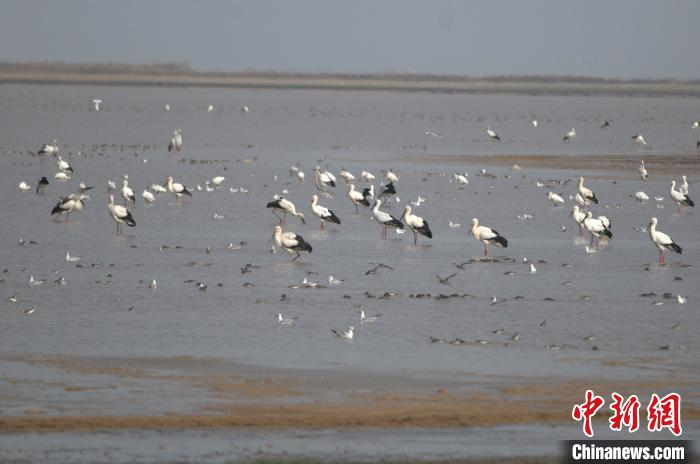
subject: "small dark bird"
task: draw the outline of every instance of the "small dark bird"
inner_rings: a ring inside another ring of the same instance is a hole
[[[609,121],[605,120],[600,127],[602,129],[610,127],[610,125]]]
[[[466,262],[464,262],[459,264],[455,263],[452,263],[455,267],[461,270],[465,270],[465,266],[470,263]]]
[[[455,273],[443,278],[436,274],[435,275],[435,276],[441,284],[446,285],[451,285],[449,282],[450,279],[458,275]]]
[[[39,194],[45,194],[48,186],[49,186],[49,182],[47,178],[48,177],[42,177],[39,181],[36,188],[36,193]]]

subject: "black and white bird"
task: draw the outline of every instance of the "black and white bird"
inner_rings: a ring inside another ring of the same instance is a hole
[[[586,216],[585,213],[581,212],[578,205],[574,205],[574,206],[570,214],[571,217],[574,221],[579,227],[579,236],[582,236],[584,228],[583,222]]]
[[[126,223],[130,227],[134,227],[136,224],[134,219],[132,215],[129,210],[125,207],[114,203],[114,198],[111,194],[107,206],[110,214],[115,222],[117,226],[117,236],[124,235],[120,224]]]
[[[352,340],[354,337],[354,328],[355,327],[351,326],[344,330],[341,330],[331,329],[331,333],[332,331],[337,337],[345,339]]]
[[[277,247],[287,252],[290,256],[296,254],[296,255],[292,260],[299,259],[301,251],[312,252],[312,246],[304,240],[302,236],[292,232],[283,232],[281,227],[278,225],[273,228],[273,238]]]
[[[571,130],[566,133],[563,138],[563,141],[574,140],[572,139],[576,138],[576,132],[575,128],[571,128]]]
[[[584,186],[584,178],[579,176],[578,188],[578,192],[584,200],[584,202],[590,202],[598,204],[598,200],[595,194],[589,189]]]
[[[414,245],[417,245],[417,235],[418,233],[432,239],[432,232],[427,221],[420,217],[412,214],[412,209],[410,205],[406,205],[401,219],[405,220],[405,223],[412,231],[414,235]]]
[[[385,204],[389,205],[391,197],[396,195],[397,193],[394,184],[391,182],[382,187],[379,197],[383,199],[385,199]]]
[[[485,132],[491,140],[495,140],[499,141],[501,140],[498,134],[489,126],[488,125]]]
[[[648,173],[645,167],[644,159],[640,161],[640,165],[638,168],[639,173],[642,180],[647,181],[648,179]]]
[[[74,173],[74,171],[71,165],[66,161],[62,159],[60,155],[57,158],[57,162],[58,170],[61,172],[67,172]]]
[[[366,316],[366,315],[363,309],[360,309],[359,311],[361,324],[375,322],[381,317],[381,314],[376,314],[372,316]]]
[[[47,189],[49,185],[49,181],[48,181],[47,177],[41,177],[41,178],[38,182],[36,188],[36,193],[39,194],[45,194]]]
[[[176,129],[173,133],[173,135],[169,143],[168,148],[168,152],[172,152],[179,153],[181,149],[183,142],[182,132],[181,129]]]
[[[349,184],[349,189],[347,195],[350,200],[355,206],[356,210],[356,214],[359,214],[358,205],[363,205],[369,207],[370,205],[369,201],[366,199],[362,193],[356,190],[354,184]]]
[[[328,187],[336,187],[336,179],[334,175],[328,171],[323,171],[322,173],[320,166],[316,166],[314,169],[315,180],[318,190],[325,192]]]
[[[687,206],[694,207],[694,202],[689,198],[687,194],[685,194],[680,191],[675,190],[676,181],[672,179],[671,184],[670,194],[671,196],[678,206],[678,211],[679,213],[682,207]]]
[[[299,316],[295,316],[291,318],[283,318],[282,314],[281,313],[277,313],[277,320],[280,325],[283,325],[287,326],[292,325],[295,323]]]
[[[646,146],[648,144],[641,133],[639,133],[632,136],[632,140],[636,143],[640,145]]]
[[[60,150],[58,143],[55,139],[52,143],[42,145],[40,149],[37,154],[43,157],[52,156],[56,156]]]
[[[74,193],[62,198],[54,207],[51,212],[51,216],[57,215],[54,219],[56,222],[61,216],[66,215],[64,222],[68,222],[70,214],[81,211],[85,207],[84,199],[88,198],[86,194]]]
[[[305,223],[305,219],[303,213],[297,212],[294,203],[293,203],[285,198],[275,194],[273,201],[267,203],[266,207],[271,208],[271,212],[277,217],[281,224],[286,224],[286,217],[287,213],[299,218],[303,225]],[[282,211],[283,215],[281,218],[276,211]]]
[[[469,183],[466,173],[464,174],[459,173],[455,173],[453,177],[460,185],[468,185]]]
[[[404,224],[399,220],[387,213],[379,210],[381,204],[381,200],[377,199],[374,204],[372,211],[373,216],[378,223],[380,224],[381,228],[381,239],[386,239],[386,232],[388,227],[395,228],[400,230],[404,230]]]
[[[132,189],[128,185],[128,175],[125,174],[123,177],[123,186],[121,190],[121,194],[124,201],[124,206],[129,206],[135,204],[135,195]]]
[[[177,203],[183,196],[192,197],[192,193],[181,183],[175,183],[172,177],[168,176],[166,179],[167,184],[167,190],[175,195]]]
[[[652,217],[648,226],[648,233],[651,240],[658,249],[659,251],[659,264],[665,264],[665,251],[668,250],[681,254],[682,252],[682,248],[674,242],[671,237],[664,233],[656,230],[656,228],[658,221],[656,217]]]
[[[484,248],[484,256],[488,256],[488,251],[487,244],[491,244],[507,248],[508,242],[506,238],[502,236],[495,230],[484,226],[480,226],[478,218],[473,218],[471,222],[471,230],[472,236],[483,244]]]
[[[610,122],[607,120],[603,120],[605,121],[601,124],[600,128],[603,129],[610,127]]]
[[[337,224],[341,224],[340,220],[332,211],[325,207],[318,204],[318,196],[313,194],[311,204],[311,209],[314,215],[316,215],[320,220],[320,230],[325,230],[325,222],[332,222]]]
[[[591,247],[595,237],[596,249],[598,248],[599,240],[600,237],[604,236],[611,239],[613,235],[609,228],[607,228],[602,220],[598,219],[592,217],[592,212],[588,211],[583,221],[584,227],[588,230],[591,235]]]

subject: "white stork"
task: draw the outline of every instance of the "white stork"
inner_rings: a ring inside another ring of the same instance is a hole
[[[153,204],[156,200],[154,195],[149,190],[145,189],[142,193],[142,197],[144,200],[145,204],[149,204],[147,205]]]
[[[639,173],[642,180],[647,181],[648,179],[648,173],[645,167],[645,165],[644,160],[641,160],[640,165],[638,168]]]
[[[673,241],[671,237],[664,233],[656,230],[656,227],[658,222],[656,217],[652,217],[648,226],[648,232],[651,240],[659,250],[659,264],[665,264],[665,251],[670,250],[680,254],[682,253],[682,248]]]
[[[398,182],[399,178],[392,170],[389,170],[386,174],[385,178],[389,183],[393,183]]]
[[[113,195],[110,195],[110,199],[107,205],[109,211],[111,215],[117,226],[117,236],[123,235],[121,224],[126,223],[130,227],[134,227],[136,224],[134,219],[128,209],[123,206],[114,203]]]
[[[51,211],[51,216],[57,215],[54,220],[57,221],[62,215],[66,215],[64,222],[68,222],[71,213],[81,211],[85,205],[84,199],[89,198],[88,195],[82,194],[74,193],[62,198]]]
[[[414,235],[414,245],[417,245],[417,235],[418,233],[432,239],[432,233],[430,229],[427,221],[420,217],[412,214],[412,210],[410,206],[406,205],[404,209],[404,212],[401,218],[405,221],[405,223],[412,231]]]
[[[387,213],[379,210],[381,204],[381,200],[377,198],[372,209],[372,213],[374,217],[381,226],[381,238],[386,240],[386,232],[388,227],[396,228],[402,230],[404,229],[404,224],[399,220]]]
[[[356,214],[359,214],[358,205],[362,204],[363,205],[368,207],[370,206],[369,202],[362,193],[356,190],[354,184],[350,183],[349,188],[347,195],[350,200],[355,206],[356,210]]]
[[[182,132],[181,129],[177,129],[173,132],[173,136],[170,140],[168,147],[168,152],[172,152],[179,153],[181,149],[183,142]]]
[[[166,179],[167,185],[167,190],[175,195],[176,199],[176,202],[178,202],[182,196],[187,196],[192,197],[192,193],[181,183],[175,183],[172,177],[168,176]]]
[[[578,188],[578,192],[585,201],[594,203],[598,205],[598,200],[595,194],[589,189],[584,186],[584,178],[579,176]]]
[[[282,228],[278,225],[276,225],[273,230],[273,238],[278,248],[282,249],[291,255],[296,254],[296,256],[292,259],[293,261],[299,258],[301,251],[312,252],[312,248],[310,244],[305,241],[302,236],[291,232],[282,232]]]
[[[128,185],[128,175],[123,175],[123,186],[121,190],[121,194],[124,200],[124,205],[129,206],[135,204],[135,195],[132,189]]]
[[[682,175],[682,184],[679,190],[681,194],[688,195],[689,191],[689,184],[686,175]]]
[[[66,161],[62,159],[60,155],[57,158],[57,165],[60,172],[67,172],[74,173],[74,171],[70,164]]]
[[[578,205],[574,205],[574,206],[570,214],[571,217],[574,221],[579,227],[579,237],[583,235],[584,226],[583,222],[586,216],[580,209]]]
[[[272,209],[272,213],[278,218],[281,224],[286,224],[286,217],[287,213],[300,218],[302,224],[305,224],[305,219],[303,213],[297,212],[294,204],[290,201],[285,198],[275,194],[273,201],[267,203],[266,207]],[[278,210],[282,211],[283,215],[281,218],[276,212]]]
[[[300,183],[304,183],[305,175],[298,167],[299,166],[291,166],[289,170],[290,176],[295,177],[297,178]]]
[[[355,181],[355,176],[344,168],[342,168],[342,169],[339,174],[339,175],[347,185],[349,185]]]
[[[40,149],[37,154],[40,156],[53,156],[57,155],[60,150],[57,140],[53,140],[53,142],[48,144],[44,144]]]
[[[567,132],[563,138],[564,143],[565,142],[569,140],[574,140],[572,139],[576,138],[576,132],[575,128],[572,128],[571,130]]]
[[[336,179],[334,175],[328,171],[321,172],[321,168],[318,166],[314,167],[315,180],[318,190],[325,192],[327,187],[336,187]]]
[[[477,218],[473,218],[471,222],[472,225],[471,230],[472,235],[476,240],[481,241],[484,246],[484,256],[488,256],[487,244],[490,243],[507,249],[508,241],[495,230],[484,226],[479,226],[479,221]]]
[[[551,191],[547,193],[547,198],[551,201],[554,206],[562,206],[565,202],[563,198],[559,195]]]
[[[671,196],[678,206],[678,211],[680,214],[681,207],[686,206],[694,207],[694,202],[689,198],[687,194],[683,194],[682,192],[675,190],[676,181],[672,179],[671,183],[671,187],[670,192]]]
[[[612,233],[609,228],[607,228],[602,220],[598,219],[594,219],[592,216],[592,212],[588,211],[585,218],[583,222],[585,228],[590,232],[591,236],[591,247],[593,244],[594,236],[596,240],[596,250],[598,247],[598,243],[600,236],[605,236],[612,239]]]
[[[325,207],[318,204],[318,196],[313,194],[311,204],[311,209],[314,215],[316,215],[320,220],[320,230],[325,230],[325,222],[332,222],[337,224],[341,224],[340,220],[332,211]]]
[[[459,173],[455,173],[454,175],[454,179],[461,185],[468,185],[469,183],[467,176]]]

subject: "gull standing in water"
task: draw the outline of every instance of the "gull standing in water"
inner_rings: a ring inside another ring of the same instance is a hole
[[[318,196],[313,194],[311,204],[311,209],[314,214],[320,219],[320,230],[325,230],[325,222],[332,222],[337,224],[341,224],[340,219],[331,211],[327,208],[318,204]]]
[[[272,213],[278,218],[281,224],[286,224],[286,217],[287,213],[300,218],[302,224],[305,224],[305,219],[303,213],[297,212],[294,204],[290,201],[278,195],[273,196],[274,201],[267,203],[266,207],[272,209]],[[279,217],[275,211],[280,210],[283,212],[283,217]]]
[[[487,126],[486,131],[486,133],[491,140],[495,140],[499,141],[501,140],[499,136],[494,130],[489,127],[491,126]]]
[[[405,205],[404,212],[401,218],[405,221],[406,225],[411,229],[414,235],[414,245],[417,245],[417,235],[418,233],[432,239],[432,233],[430,229],[427,221],[420,217],[412,214],[411,206]]]
[[[399,220],[387,213],[379,210],[381,204],[381,200],[377,199],[372,209],[372,213],[375,219],[381,226],[381,239],[386,240],[386,235],[387,227],[390,227],[400,229],[404,229],[404,224]]]
[[[644,138],[642,134],[637,134],[633,136],[632,135],[632,140],[636,143],[645,146],[647,145],[647,143]]]
[[[574,140],[572,139],[576,138],[576,132],[575,128],[572,128],[571,130],[567,132],[563,138],[563,141]]]
[[[355,206],[356,210],[356,214],[359,214],[358,205],[361,204],[368,207],[370,206],[369,201],[365,198],[361,192],[355,190],[355,187],[353,183],[349,184],[349,189],[347,194],[350,200]]]
[[[302,236],[291,232],[282,232],[282,228],[278,225],[276,225],[273,230],[273,238],[278,248],[282,249],[291,255],[296,254],[296,255],[292,260],[294,261],[300,257],[300,252],[305,251],[311,253],[312,249],[311,245],[304,240]]]
[[[354,337],[354,328],[355,327],[351,326],[345,330],[341,330],[339,331],[335,329],[331,329],[331,333],[332,331],[337,337],[345,339],[352,340]]]
[[[658,249],[659,251],[659,264],[665,264],[665,251],[670,250],[680,254],[682,253],[682,248],[673,241],[673,239],[664,233],[656,230],[656,228],[658,221],[656,217],[652,217],[648,226],[648,233],[651,240]]]
[[[130,227],[134,227],[136,224],[134,219],[130,212],[123,206],[114,203],[113,195],[111,195],[107,206],[110,213],[117,226],[117,236],[124,235],[120,224],[126,223]]]
[[[507,248],[509,242],[495,230],[484,226],[480,226],[478,218],[473,218],[471,222],[472,225],[471,230],[472,236],[483,243],[484,247],[484,256],[488,256],[487,244],[491,244]]]

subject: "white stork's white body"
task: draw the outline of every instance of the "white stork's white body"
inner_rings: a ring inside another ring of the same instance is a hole
[[[281,224],[286,224],[286,217],[287,213],[291,214],[296,217],[299,217],[302,223],[305,224],[305,219],[303,213],[297,212],[294,203],[293,203],[285,198],[278,195],[274,195],[274,201],[268,203],[266,208],[271,208],[273,213],[279,220]],[[281,218],[277,215],[276,210],[282,211],[283,215]]]
[[[369,201],[364,197],[362,193],[356,190],[354,184],[350,183],[349,188],[347,195],[350,200],[355,206],[356,210],[356,214],[359,214],[358,205],[362,204],[363,205],[369,207]]]
[[[675,190],[676,181],[672,179],[671,184],[670,194],[671,196],[678,206],[678,212],[680,212],[682,206],[687,206],[694,207],[694,202],[689,198],[687,194],[683,194],[682,192]]]
[[[576,132],[575,128],[572,128],[571,130],[567,132],[563,138],[563,141],[574,140],[572,139],[576,138]]]
[[[679,188],[680,193],[684,195],[688,195],[689,191],[689,184],[686,175],[682,175],[682,183],[680,189]]]
[[[640,165],[638,168],[639,173],[642,180],[647,181],[648,179],[648,173],[645,167],[645,165],[644,160],[641,160]]]
[[[579,236],[582,236],[583,234],[584,227],[583,222],[586,216],[583,212],[581,212],[579,207],[578,205],[574,205],[574,206],[570,214],[570,215],[575,222],[576,222],[579,227]]]
[[[489,125],[486,129],[486,133],[488,137],[492,140],[495,140],[500,141],[500,138],[498,134],[492,129],[491,129]]]
[[[133,217],[126,207],[119,205],[114,203],[114,199],[112,195],[110,195],[110,199],[107,205],[110,214],[115,222],[117,226],[117,235],[123,235],[121,224],[126,223],[130,227],[135,227],[135,222]]]
[[[412,208],[407,204],[404,208],[404,212],[402,218],[407,226],[411,229],[414,235],[414,245],[417,245],[417,235],[418,233],[432,239],[432,232],[427,222],[422,218],[416,215],[412,215]]]
[[[351,184],[355,180],[355,176],[351,173],[343,168],[339,174],[339,175],[347,185]]]
[[[337,224],[341,224],[340,219],[331,211],[327,208],[318,204],[318,196],[313,194],[311,204],[311,209],[314,215],[316,215],[320,220],[320,229],[323,230],[325,229],[325,222],[332,222]]]
[[[588,211],[585,218],[583,222],[584,226],[589,232],[591,235],[591,247],[593,244],[594,237],[596,240],[596,250],[598,247],[598,241],[601,236],[607,236],[608,238],[612,238],[612,232],[606,227],[604,222],[600,218],[596,219],[592,217],[591,211]]]
[[[381,226],[381,238],[386,240],[386,231],[388,227],[396,228],[402,230],[404,229],[404,224],[399,220],[387,213],[379,210],[381,204],[381,200],[377,199],[372,209],[372,213],[374,218]]]
[[[132,189],[128,185],[128,176],[124,175],[123,180],[123,186],[121,190],[121,194],[124,200],[125,206],[129,206],[135,203],[135,195]]]
[[[665,264],[665,251],[670,250],[680,254],[682,253],[682,248],[673,241],[671,237],[664,233],[656,230],[656,228],[658,221],[656,217],[652,217],[648,226],[648,231],[650,239],[659,250],[659,264]]]
[[[172,177],[170,176],[166,177],[167,183],[167,190],[175,195],[177,203],[181,197],[185,196],[192,196],[191,192],[184,186],[180,183],[175,183]]]
[[[328,171],[321,171],[319,165],[314,168],[315,179],[318,190],[325,192],[328,187],[336,187],[336,179],[334,175]]]
[[[296,254],[293,260],[300,258],[300,251],[306,251],[312,253],[312,246],[306,242],[301,235],[296,234],[292,232],[283,232],[280,226],[278,225],[273,228],[273,238],[277,247],[287,252],[290,256]]]
[[[154,194],[147,190],[142,191],[142,197],[145,203],[148,204],[153,204],[156,200]]]
[[[584,178],[579,176],[578,188],[578,192],[581,196],[585,202],[598,204],[598,200],[595,194],[591,190],[584,186]]]
[[[57,166],[60,172],[69,172],[73,173],[74,171],[70,164],[66,161],[62,159],[60,155],[59,155],[57,159]]]
[[[565,202],[563,198],[559,195],[555,193],[550,191],[547,195],[547,198],[551,201],[554,206],[562,206]]]
[[[492,244],[506,248],[508,245],[508,241],[495,230],[484,226],[480,226],[478,218],[473,218],[471,222],[472,226],[471,229],[471,233],[473,237],[484,245],[484,256],[488,256],[487,244],[491,243]]]

